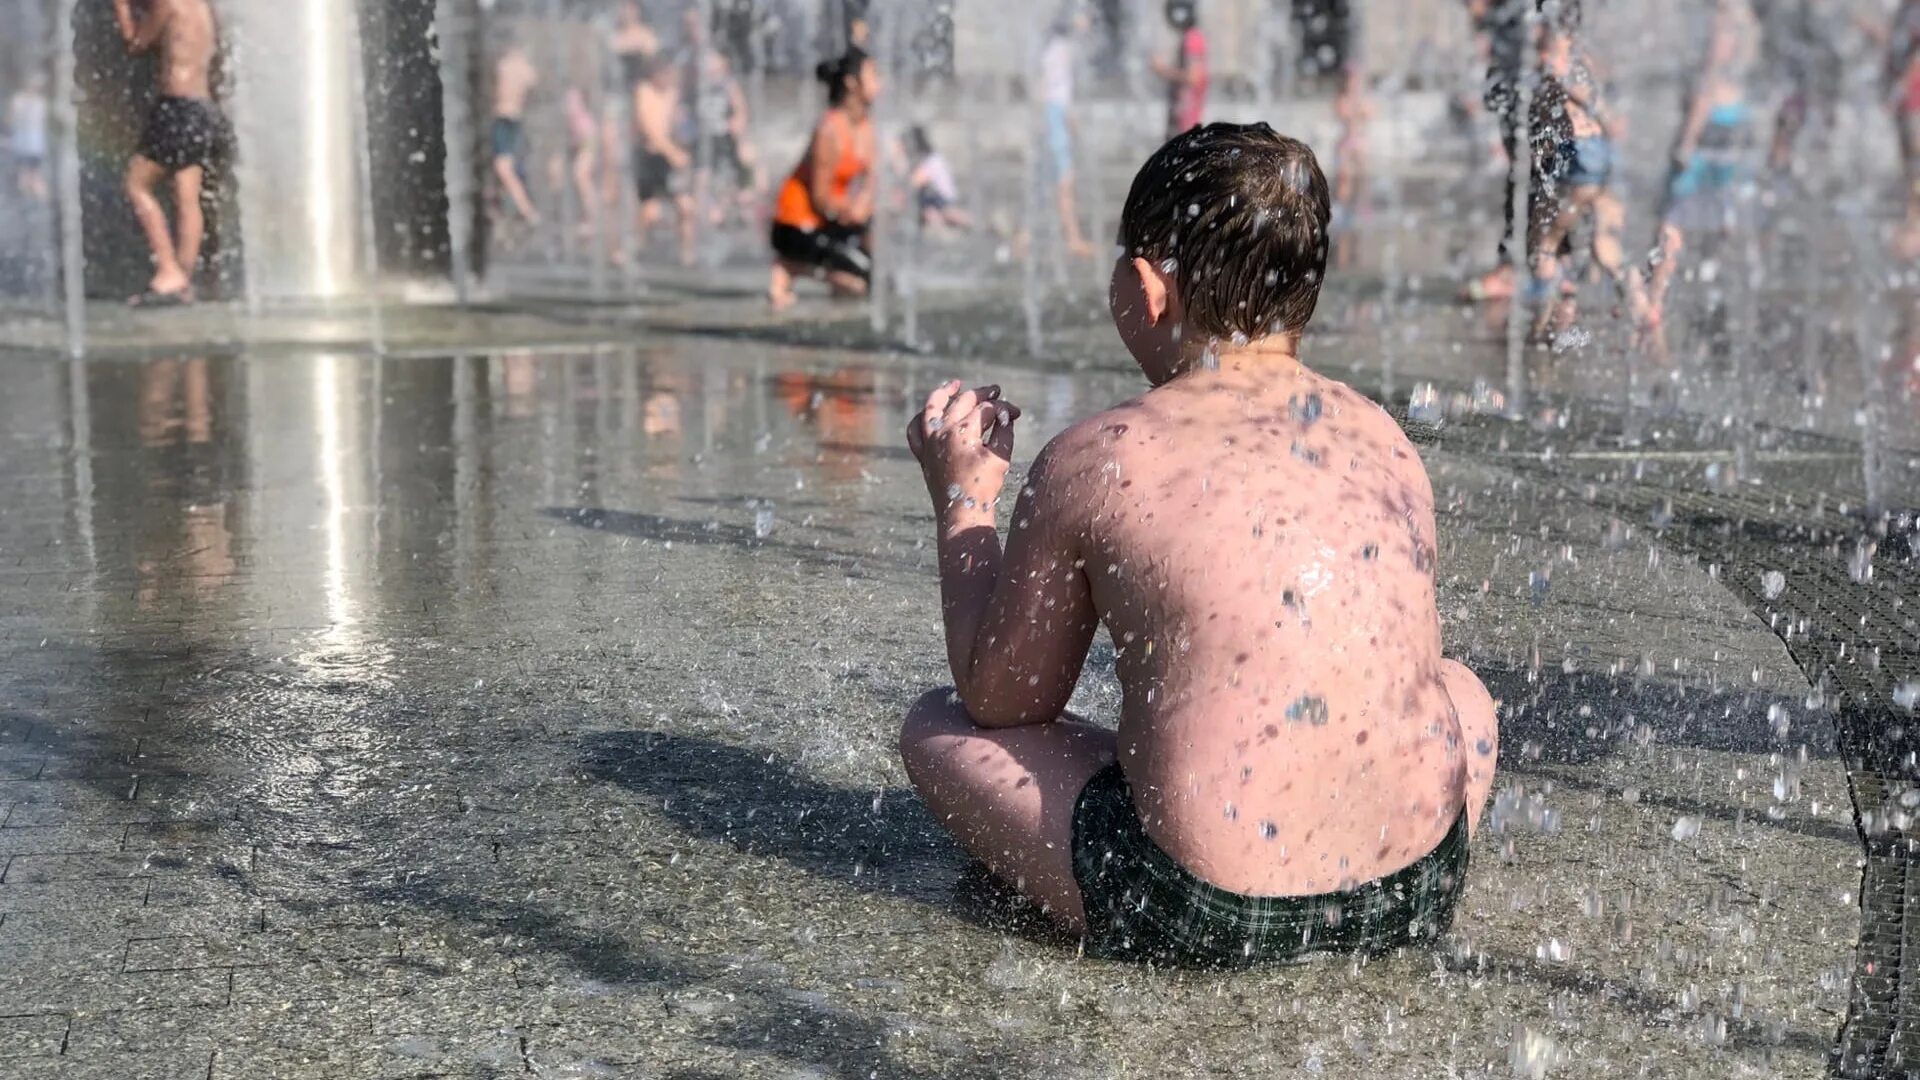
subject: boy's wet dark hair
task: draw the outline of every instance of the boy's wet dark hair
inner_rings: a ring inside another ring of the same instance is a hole
[[[1197,23],[1197,6],[1194,0],[1169,0],[1165,7],[1165,16],[1169,24],[1175,29],[1183,31],[1193,28]]]
[[[916,157],[924,157],[933,153],[933,146],[928,134],[923,126],[916,124],[909,128],[905,137],[905,143],[910,154]]]
[[[1122,214],[1119,236],[1127,258],[1140,257],[1170,273],[1178,286],[1188,331],[1221,338],[1242,335],[1249,339],[1303,330],[1315,310],[1327,260],[1331,204],[1329,185],[1310,148],[1261,124],[1213,123],[1175,137],[1148,159],[1134,180]]]

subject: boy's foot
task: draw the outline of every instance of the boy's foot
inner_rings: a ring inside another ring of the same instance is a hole
[[[191,288],[184,287],[168,291],[148,290],[129,298],[127,302],[129,307],[139,309],[154,309],[189,306],[196,302]]]
[[[786,310],[794,305],[797,299],[795,293],[789,288],[788,290],[769,290],[768,299],[771,309],[777,312]]]

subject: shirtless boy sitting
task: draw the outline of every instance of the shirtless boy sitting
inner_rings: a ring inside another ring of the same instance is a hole
[[[1297,349],[1316,302],[1327,257],[1328,185],[1309,148],[1266,127],[1214,124],[1175,138],[1143,166],[1125,203],[1110,302],[1119,333],[1153,389],[1064,431],[1037,456],[1018,499],[1003,553],[995,514],[1020,412],[993,388],[937,387],[907,431],[935,506],[946,643],[956,687],[927,693],[908,712],[900,745],[914,787],[964,847],[1086,939],[1094,954],[1208,965],[1241,965],[1323,951],[1376,952],[1432,939],[1449,925],[1467,864],[1467,845],[1492,787],[1497,735],[1493,701],[1470,670],[1441,656],[1431,486],[1416,453],[1392,419],[1356,392],[1303,366]],[[1104,624],[1113,641],[1123,700],[1117,735],[1064,712],[1097,627]]]

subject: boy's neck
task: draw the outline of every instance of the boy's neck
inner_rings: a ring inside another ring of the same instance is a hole
[[[1271,374],[1294,374],[1301,366],[1298,356],[1299,335],[1289,333],[1276,333],[1259,339],[1236,345],[1230,342],[1216,342],[1201,354],[1186,361],[1179,374],[1200,371],[1223,373],[1241,372]]]

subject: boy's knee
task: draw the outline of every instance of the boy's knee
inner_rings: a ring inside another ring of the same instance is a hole
[[[970,724],[959,702],[957,691],[951,687],[940,687],[924,693],[910,706],[905,715],[899,738],[900,749],[903,757],[911,757],[914,747],[930,736],[948,732],[963,723]]]
[[[1464,727],[1485,729],[1488,739],[1496,738],[1495,727],[1495,706],[1490,693],[1475,673],[1463,664],[1454,660],[1442,659],[1442,673],[1448,694]]]

